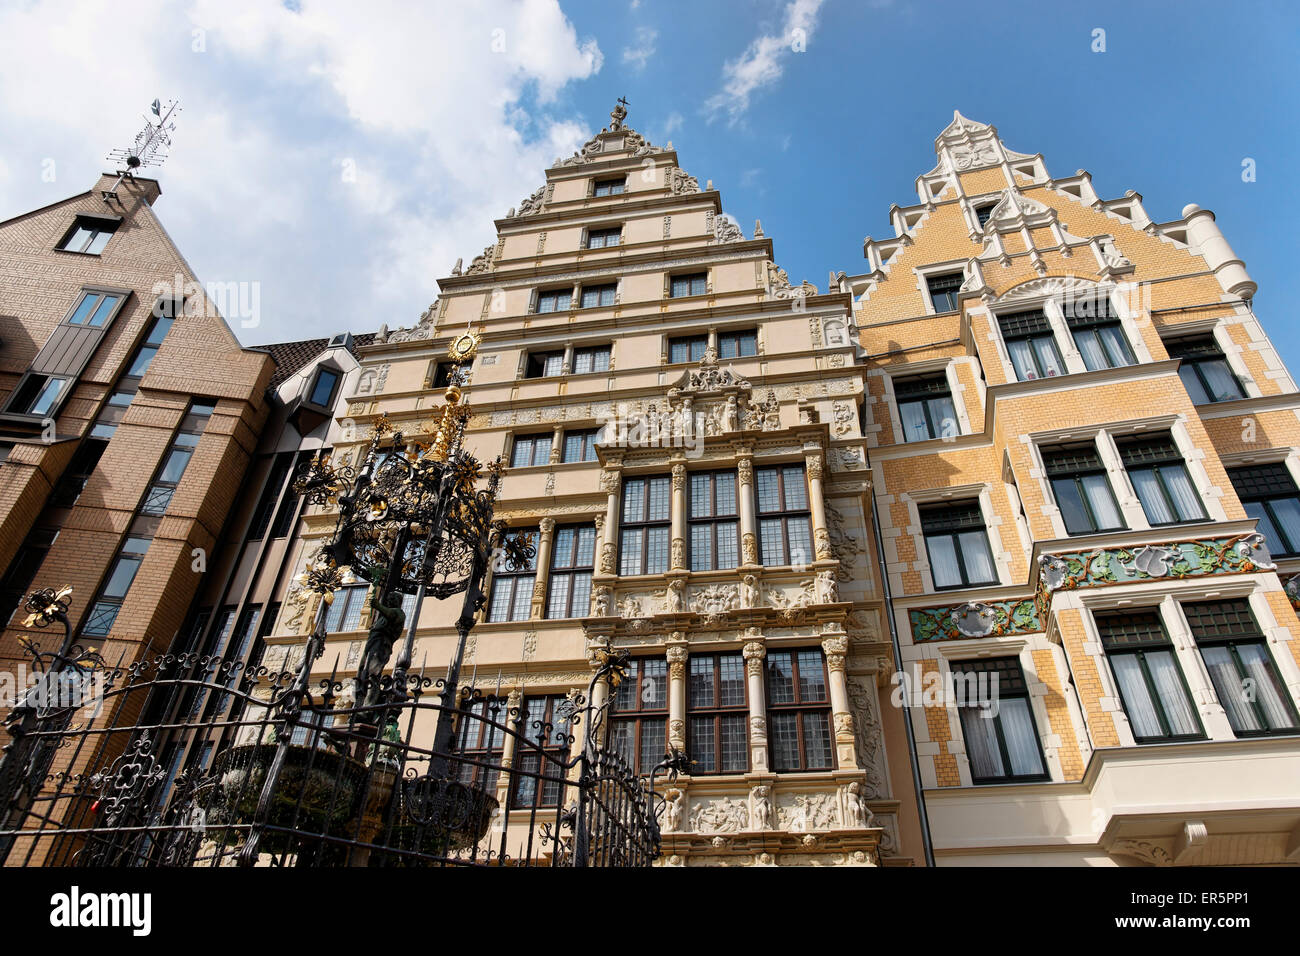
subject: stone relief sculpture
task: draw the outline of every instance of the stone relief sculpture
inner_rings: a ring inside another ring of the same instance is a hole
[[[685,583],[684,579],[675,579],[669,583],[666,592],[664,607],[665,613],[678,613],[682,611],[684,605]]]
[[[750,813],[745,801],[725,797],[714,801],[702,802],[694,806],[691,812],[691,824],[693,832],[702,833],[739,832],[748,828]]]
[[[725,243],[744,241],[743,233],[739,225],[731,219],[724,217],[719,217],[715,220],[714,237],[716,242]]]
[[[818,572],[816,578],[816,590],[819,603],[830,604],[839,603],[838,584],[834,571],[826,569]]]
[[[679,832],[685,812],[686,798],[682,790],[674,788],[669,790],[665,794],[666,801],[665,808],[665,831],[672,832]]]
[[[694,590],[692,600],[692,610],[704,614],[720,614],[733,609],[737,606],[737,591],[735,585],[719,584],[713,584]]]
[[[844,812],[845,826],[851,828],[859,828],[871,826],[873,814],[864,801],[862,784],[855,781],[848,784],[844,792]]]
[[[490,245],[484,248],[483,253],[473,259],[466,273],[468,275],[480,274],[488,271],[492,268],[495,252],[495,245]]]
[[[742,608],[755,608],[761,605],[761,596],[756,576],[752,574],[748,574],[743,577],[740,589],[740,603]]]
[[[671,167],[670,186],[673,194],[677,195],[700,192],[700,186],[697,178],[688,174],[679,167]]]
[[[750,828],[757,831],[770,830],[771,816],[771,805],[770,801],[771,787],[764,785],[754,786],[750,793],[751,809]]]
[[[544,204],[544,200],[547,190],[547,186],[543,185],[527,198],[523,200],[518,210],[519,217],[536,214],[541,212]]]

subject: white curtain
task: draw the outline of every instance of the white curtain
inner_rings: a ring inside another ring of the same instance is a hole
[[[996,583],[997,579],[985,531],[964,532],[959,536],[968,577],[969,583]]]
[[[1076,332],[1074,336],[1075,342],[1081,353],[1087,370],[1096,370],[1110,367],[1110,362],[1095,331],[1089,329]]]
[[[1129,474],[1148,518],[1152,524],[1170,523],[1178,519],[1170,508],[1163,495],[1159,481],[1152,469],[1133,469]]]
[[[963,584],[953,540],[950,535],[938,535],[926,538],[934,583],[937,588],[957,586]]]
[[[1202,647],[1202,654],[1220,702],[1225,709],[1234,730],[1240,732],[1251,732],[1265,729],[1260,723],[1255,712],[1245,698],[1245,688],[1240,675],[1232,660],[1229,649],[1225,646]]]
[[[1135,737],[1139,738],[1158,737],[1162,735],[1160,724],[1141,671],[1140,662],[1135,654],[1121,654],[1110,657],[1112,668],[1115,674]]]
[[[1015,340],[1007,343],[1008,352],[1017,375],[1018,380],[1023,381],[1033,379],[1038,377],[1029,342],[1025,340]]]
[[[1237,645],[1237,651],[1249,677],[1254,680],[1253,688],[1255,699],[1264,712],[1271,729],[1294,728],[1296,723],[1285,700],[1281,695],[1273,666],[1265,646],[1258,644]]]
[[[1153,681],[1161,700],[1172,735],[1189,735],[1199,733],[1198,721],[1182,682],[1180,673],[1172,651],[1147,652],[1146,659]]]
[[[1106,476],[1101,474],[1082,476],[1081,481],[1100,529],[1115,528],[1122,527],[1124,523],[1114,499]]]
[[[1205,512],[1185,467],[1180,465],[1170,466],[1161,467],[1161,473],[1181,520],[1191,520],[1205,517]]]
[[[1005,776],[997,741],[994,719],[982,716],[990,712],[977,708],[961,708],[961,716],[967,752],[971,765],[972,776],[976,778],[993,778]]]
[[[1199,367],[1209,386],[1211,400],[1216,401],[1229,400],[1242,397],[1242,392],[1236,380],[1224,362],[1202,362]]]
[[[1040,774],[1044,771],[1037,738],[1031,716],[1028,700],[1020,697],[1001,701],[998,719],[1002,722],[1003,735],[1009,752],[1013,774],[1019,776]]]

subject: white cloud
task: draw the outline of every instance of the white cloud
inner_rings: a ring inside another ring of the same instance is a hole
[[[684,116],[679,112],[675,111],[670,113],[664,122],[663,129],[663,133],[664,137],[671,136],[677,129],[681,128],[684,122]]]
[[[802,50],[816,28],[818,16],[823,0],[794,0],[786,6],[782,32],[778,34],[763,34],[756,38],[741,56],[723,64],[723,88],[705,102],[705,113],[712,120],[725,113],[730,125],[737,123],[749,108],[751,96],[761,88],[775,83],[782,76],[784,61],[797,50]]]
[[[468,260],[495,239],[492,222],[540,183],[540,171],[557,156],[570,154],[588,136],[587,124],[554,106],[563,88],[598,72],[604,59],[595,40],[580,38],[555,0],[492,0],[425,7],[381,0],[363,5],[339,0],[302,0],[299,12],[258,0],[167,0],[137,19],[91,0],[0,8],[0,133],[8,176],[0,174],[0,219],[91,188],[109,149],[129,142],[153,97],[177,97],[183,103],[171,159],[156,175],[164,188],[157,212],[202,280],[261,282],[262,327],[238,332],[251,343],[410,324],[436,295],[435,277],[445,275],[458,256]],[[42,181],[42,160],[55,159],[56,182]]]
[[[649,60],[655,54],[658,31],[649,27],[637,27],[634,44],[624,48],[622,52],[622,61],[637,71],[644,70]]]

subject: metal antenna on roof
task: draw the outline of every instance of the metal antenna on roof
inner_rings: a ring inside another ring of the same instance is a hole
[[[144,117],[144,126],[136,135],[131,147],[112,150],[106,158],[119,166],[117,179],[112,188],[103,192],[101,197],[107,202],[116,198],[116,190],[124,179],[132,178],[137,169],[153,166],[161,166],[165,161],[172,143],[170,134],[176,129],[175,117],[181,111],[175,100],[169,101],[165,106],[156,98],[150,106],[154,118]]]

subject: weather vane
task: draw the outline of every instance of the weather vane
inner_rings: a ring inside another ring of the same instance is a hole
[[[119,165],[118,178],[112,189],[104,192],[105,201],[115,196],[117,187],[124,178],[130,178],[137,169],[153,166],[161,166],[166,159],[172,142],[170,135],[176,127],[175,117],[180,111],[175,100],[169,101],[165,106],[156,98],[150,107],[154,118],[145,117],[145,125],[136,136],[130,147],[111,151],[106,159]]]

